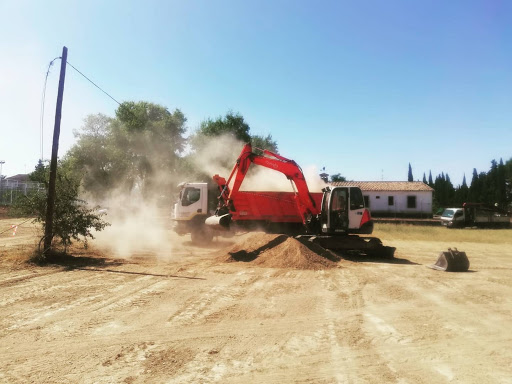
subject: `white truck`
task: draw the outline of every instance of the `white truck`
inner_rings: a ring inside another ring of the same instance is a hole
[[[478,203],[464,203],[462,208],[446,208],[440,218],[440,223],[448,228],[481,227],[508,228],[510,225],[510,217],[507,212],[494,207]]]
[[[179,197],[173,208],[173,213],[172,217],[174,224],[174,231],[180,235],[191,234],[192,242],[200,244],[210,242],[213,237],[213,233],[209,228],[204,225],[205,220],[214,213],[217,205],[217,195],[216,188],[208,183],[202,182],[198,182],[188,183],[184,182],[179,184],[180,190]]]

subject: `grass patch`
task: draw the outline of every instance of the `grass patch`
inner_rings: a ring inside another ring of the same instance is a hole
[[[427,241],[450,242],[466,242],[496,244],[512,244],[512,229],[477,229],[473,228],[457,229],[450,229],[440,226],[424,226],[401,224],[375,223],[374,231],[372,235],[379,238],[389,240],[410,240]]]

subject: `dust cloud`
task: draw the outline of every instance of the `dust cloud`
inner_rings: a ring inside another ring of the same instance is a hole
[[[318,167],[314,165],[310,165],[303,169],[304,175],[309,188],[311,192],[319,192],[328,185],[320,176],[320,173]]]
[[[154,157],[153,173],[152,180],[158,180],[149,184],[136,179],[131,189],[127,189],[125,184],[118,186],[108,193],[106,198],[96,203],[106,210],[105,220],[112,224],[100,232],[95,233],[95,244],[120,258],[149,255],[166,261],[173,257],[173,250],[184,241],[191,241],[188,236],[178,236],[172,230],[171,212],[177,196],[172,197],[168,191],[163,192],[163,188],[176,188],[179,182],[185,181],[189,182],[200,181],[189,175],[172,175],[167,171],[161,171],[157,166],[158,158]],[[218,174],[227,179],[244,144],[227,135],[209,141],[189,157],[195,169],[209,177]],[[266,191],[293,191],[290,181],[280,172],[252,164],[242,186],[241,190]],[[305,177],[311,192],[318,192],[326,185],[319,176],[317,167],[310,166],[304,169]]]
[[[95,244],[113,253],[117,258],[129,258],[133,256],[143,256],[149,254],[160,259],[168,259],[172,257],[173,248],[170,230],[170,209],[162,209],[155,200],[145,201],[136,191],[126,195],[115,193],[108,200],[104,201],[102,205],[106,210],[105,220],[112,225],[99,232],[95,233]]]
[[[285,175],[275,170],[252,164],[240,189],[243,191],[274,191],[293,192],[296,187],[291,185],[291,181],[287,179]],[[319,176],[318,168],[313,165],[303,169],[303,173],[310,192],[321,192],[322,188],[326,187],[327,185]]]
[[[194,153],[191,157],[191,161],[195,168],[208,175],[210,178],[217,174],[227,179],[244,144],[240,141],[228,135],[224,135],[210,139],[197,150]],[[185,180],[188,181],[195,181],[193,180]]]
[[[231,136],[225,135],[210,140],[200,150],[196,151],[192,160],[194,165],[199,169],[212,176],[217,174],[228,179],[237,158],[244,145],[241,141],[235,139]],[[252,164],[241,186],[241,191],[294,191],[290,181],[281,172],[271,169]],[[311,192],[320,192],[327,184],[320,178],[317,166],[309,166],[303,170],[306,181]]]

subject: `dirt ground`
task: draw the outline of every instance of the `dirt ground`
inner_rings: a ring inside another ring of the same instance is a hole
[[[77,251],[73,259],[63,259],[52,266],[40,267],[24,263],[11,255],[37,244],[35,228],[27,224],[18,227],[16,237],[9,231],[0,235],[0,382],[28,383],[379,383],[512,383],[512,246],[476,243],[452,244],[435,241],[382,241],[397,248],[395,260],[379,260],[357,257],[336,261],[316,258],[288,240],[262,235],[245,235],[217,241],[212,248],[194,247],[188,237],[179,237],[168,232],[173,251],[163,257],[141,250],[128,259],[109,258],[107,253],[94,248]],[[467,252],[471,265],[468,273],[447,273],[425,268],[436,260],[440,251],[454,245]],[[6,229],[8,218],[1,223]]]

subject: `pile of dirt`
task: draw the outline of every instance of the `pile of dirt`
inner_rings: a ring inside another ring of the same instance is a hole
[[[215,259],[220,262],[247,262],[251,264],[263,267],[280,268],[288,268],[306,270],[317,270],[333,268],[337,268],[339,259],[333,254],[320,247],[314,245],[305,244],[294,238],[284,235],[257,233],[249,236],[238,242],[227,254],[222,254]]]

